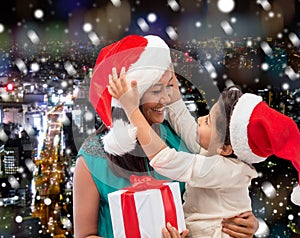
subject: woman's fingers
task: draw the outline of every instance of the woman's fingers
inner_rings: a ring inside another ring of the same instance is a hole
[[[187,230],[189,229],[186,229],[180,234],[176,228],[174,227],[168,222],[166,226],[166,227],[163,228],[163,234],[164,238],[185,238],[187,235],[189,231]]]
[[[172,238],[181,238],[181,236],[176,228],[174,227],[168,222],[167,224],[167,228]]]
[[[189,230],[187,229],[185,229],[181,234],[181,238],[185,238],[188,234]]]
[[[163,230],[163,237],[166,238],[171,238],[171,236],[168,230],[166,230],[168,229],[164,227]]]
[[[243,237],[248,238],[253,237],[258,228],[258,222],[256,218],[251,211],[243,213],[241,215],[231,218],[224,219],[222,223],[224,232],[232,237]]]

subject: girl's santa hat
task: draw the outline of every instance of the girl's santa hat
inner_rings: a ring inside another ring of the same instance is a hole
[[[263,102],[261,97],[253,94],[247,93],[241,96],[234,108],[232,114],[230,121],[230,137],[232,148],[239,159],[251,164],[263,161],[268,157],[272,155],[275,155],[280,158],[290,160],[298,172],[298,181],[300,180],[300,134],[296,123],[290,118],[269,107],[265,102]],[[300,187],[298,182],[298,186],[294,188],[291,196],[291,200],[295,205],[300,205]]]
[[[168,46],[160,37],[152,35],[145,36],[129,35],[119,41],[105,47],[101,50],[97,58],[90,84],[90,101],[103,122],[110,129],[108,134],[103,137],[104,148],[109,154],[120,155],[130,152],[135,148],[136,142],[136,129],[131,125],[121,120],[112,122],[112,107],[121,107],[116,100],[112,98],[108,91],[109,79],[108,75],[112,73],[112,68],[115,67],[119,73],[123,66],[126,70],[126,79],[129,84],[134,78],[138,83],[138,90],[141,98],[145,91],[159,81],[166,70],[170,69],[171,61],[170,50]]]

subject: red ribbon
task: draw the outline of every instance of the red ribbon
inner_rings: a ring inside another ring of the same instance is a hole
[[[124,223],[125,233],[126,237],[135,238],[140,238],[141,236],[139,228],[138,216],[136,212],[136,208],[134,198],[134,193],[140,191],[144,191],[148,189],[160,189],[162,197],[164,207],[165,219],[166,223],[169,222],[178,230],[178,226],[176,212],[176,208],[172,192],[169,186],[162,184],[169,181],[167,180],[157,180],[152,177],[148,176],[139,176],[131,175],[130,179],[132,186],[123,189],[127,190],[125,193],[121,194],[122,214],[126,214],[126,218],[127,217],[131,219],[124,219]]]
[[[126,237],[130,237],[135,238],[135,237],[140,238],[141,236],[138,223],[138,217],[136,212],[136,208],[134,198],[134,192],[127,191],[127,192],[121,194],[122,214],[126,214],[130,219],[124,219],[124,221],[125,233]]]

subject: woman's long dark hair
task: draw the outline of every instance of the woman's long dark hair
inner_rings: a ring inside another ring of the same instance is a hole
[[[125,178],[129,178],[131,174],[142,175],[149,171],[153,172],[153,168],[149,165],[149,161],[142,148],[138,142],[137,143],[136,148],[132,151],[121,156],[118,156],[107,153],[108,162],[111,169],[115,174],[117,176]],[[128,119],[123,109],[115,107],[112,111],[112,116],[113,120],[120,119],[125,120],[123,121],[128,122]],[[108,131],[107,127],[103,124],[97,129],[97,134],[103,134]],[[151,126],[159,134],[159,124]]]

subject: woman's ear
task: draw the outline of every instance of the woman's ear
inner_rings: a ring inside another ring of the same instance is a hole
[[[217,151],[217,153],[224,156],[228,156],[232,154],[233,152],[232,146],[230,145],[223,145],[222,148],[218,148]]]

